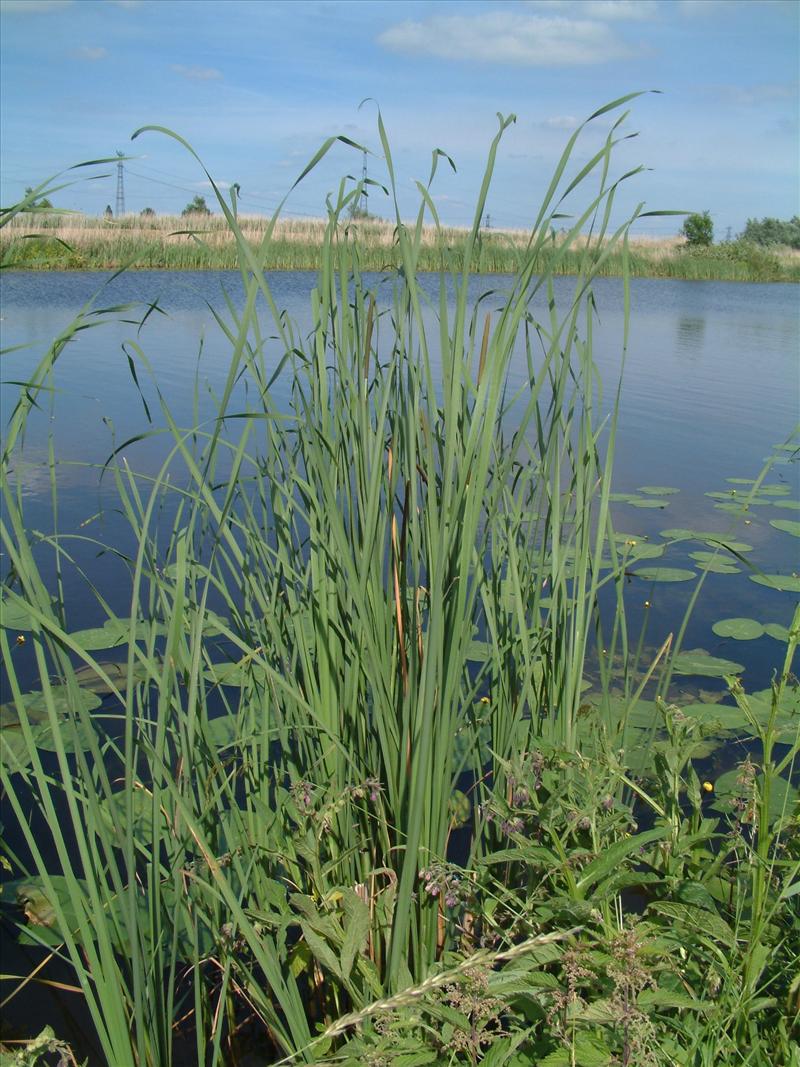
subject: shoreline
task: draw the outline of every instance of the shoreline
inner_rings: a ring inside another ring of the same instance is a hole
[[[33,270],[141,270],[194,271],[239,269],[237,245],[222,216],[184,218],[161,216],[145,220],[135,216],[109,221],[56,214],[52,216],[19,216],[0,231],[0,261],[3,269]],[[688,249],[680,237],[630,239],[628,259],[631,278],[800,283],[800,252],[733,241],[698,249]],[[358,241],[358,270],[373,272],[398,269],[395,226],[381,219],[343,220],[330,238],[324,220],[278,220],[264,252],[260,253],[270,220],[258,215],[238,219],[242,234],[267,270],[317,270],[328,240],[335,247]],[[516,274],[530,239],[529,231],[483,230],[472,251],[472,273],[484,275]],[[469,232],[461,229],[423,227],[416,267],[421,272],[461,269]],[[587,249],[597,252],[597,244],[578,234],[565,249],[562,235],[556,233],[540,253],[541,272],[570,276],[585,270]],[[623,275],[622,252],[616,249],[594,268],[599,276],[617,277]]]

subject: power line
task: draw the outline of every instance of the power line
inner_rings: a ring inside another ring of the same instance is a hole
[[[124,181],[123,172],[123,161],[124,155],[121,151],[117,151],[118,160],[117,167],[116,209],[115,214],[117,218],[121,218],[125,213]]]

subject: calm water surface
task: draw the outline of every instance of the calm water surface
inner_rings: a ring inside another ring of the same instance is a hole
[[[664,500],[665,508],[645,510],[615,504],[617,529],[654,537],[665,528],[688,527],[732,533],[753,546],[752,560],[769,573],[800,570],[799,539],[770,527],[770,518],[797,519],[798,511],[772,506],[753,508],[746,527],[715,507],[707,491],[731,489],[726,477],[756,478],[774,446],[787,440],[800,419],[800,319],[796,286],[645,280],[632,281],[633,312],[615,464],[615,490],[628,491],[642,485],[672,486],[681,492]],[[53,409],[34,413],[23,453],[28,523],[46,529],[49,522],[49,481],[45,461],[47,430],[54,430],[59,469],[61,533],[92,534],[105,543],[125,544],[125,536],[106,506],[114,496],[112,483],[98,486],[97,470],[74,464],[102,462],[116,445],[160,425],[157,394],[139,362],[143,390],[155,420],[151,428],[131,379],[127,354],[141,347],[180,426],[194,425],[195,381],[199,382],[199,418],[209,418],[228,371],[230,347],[208,306],[223,309],[223,287],[237,307],[243,304],[241,281],[235,272],[137,272],[118,276],[77,272],[3,272],[0,302],[3,347],[26,346],[3,357],[2,419],[4,427],[18,395],[18,382],[25,381],[51,342],[93,296],[95,308],[137,304],[117,322],[82,331],[66,347],[57,365]],[[686,642],[747,664],[750,685],[764,685],[777,662],[781,647],[768,636],[752,642],[722,641],[711,633],[710,624],[720,617],[751,616],[787,624],[796,598],[754,584],[742,575],[709,575]],[[621,364],[622,286],[616,278],[596,282],[598,315],[594,350],[608,400],[612,399]],[[302,336],[310,327],[309,296],[317,276],[303,272],[275,272],[269,278],[278,308],[285,308]],[[655,643],[677,625],[690,585],[641,590],[654,603],[649,635]],[[155,434],[125,448],[125,456],[136,471],[156,470],[165,451],[165,437]],[[800,462],[786,452],[767,480],[788,487],[790,499],[800,499]],[[471,279],[472,297],[496,290],[481,307],[499,307],[508,278],[483,276]],[[575,280],[556,279],[556,296],[563,313],[568,306]],[[688,543],[659,563],[692,566],[685,554],[704,546]],[[94,551],[92,569],[100,582],[111,563]],[[520,384],[527,375],[522,349],[510,377]],[[136,324],[147,304],[159,305],[140,331]],[[267,363],[281,356],[278,341],[267,342]],[[79,604],[73,604],[73,627],[95,622],[81,618]],[[535,300],[532,310],[545,318],[544,295]],[[104,516],[85,529],[80,524],[101,510]],[[425,283],[433,298],[439,282],[433,275]],[[124,615],[124,589],[112,603]]]
[[[130,273],[110,281],[96,273],[1,273],[0,304],[3,349],[25,346],[3,355],[0,412],[4,429],[20,390],[53,340],[94,294],[96,309],[131,303],[139,307],[118,317],[129,320],[82,331],[65,347],[56,369],[52,410],[45,395],[31,418],[18,471],[25,496],[27,525],[36,530],[53,529],[46,462],[48,433],[53,432],[59,464],[59,533],[117,612],[127,616],[127,571],[102,545],[131,548],[129,535],[115,510],[112,478],[98,484],[97,465],[120,443],[161,426],[156,391],[138,362],[143,391],[155,419],[151,428],[131,379],[127,355],[140,346],[179,425],[193,426],[195,386],[198,382],[198,418],[210,419],[229,366],[230,347],[207,305],[221,309],[223,285],[237,307],[243,304],[240,278],[234,273]],[[770,525],[770,518],[799,519],[800,512],[773,504],[752,509],[746,526],[715,506],[705,492],[731,488],[726,477],[756,478],[774,446],[787,440],[800,418],[800,328],[797,287],[651,280],[632,282],[633,320],[623,386],[614,489],[627,492],[645,484],[675,487],[681,492],[663,499],[664,508],[641,510],[624,503],[614,504],[616,528],[641,537],[679,526],[718,531],[753,545],[752,560],[769,574],[800,570],[799,539]],[[710,628],[718,618],[744,616],[788,624],[797,597],[754,584],[744,572],[733,575],[709,575],[686,636],[685,647],[700,647],[743,664],[748,689],[762,688],[783,659],[783,647],[768,636],[747,643],[719,639]],[[654,586],[634,578],[628,593],[634,634],[649,602],[647,645],[657,646],[678,626],[695,583]],[[621,363],[622,289],[619,280],[601,278],[596,287],[599,320],[595,332],[595,353],[607,398],[613,398]],[[269,276],[276,302],[296,321],[301,334],[309,328],[309,295],[316,277],[306,273],[276,273]],[[32,1018],[46,1019],[80,1044],[86,1021],[69,1019],[70,1001],[39,1001],[45,994],[35,989],[23,1009]],[[67,569],[65,591],[71,629],[101,623],[96,605],[86,597],[84,579]],[[151,473],[161,464],[169,439],[155,432],[124,448],[132,469]],[[789,490],[783,501],[800,500],[800,462],[786,451],[767,481]],[[687,553],[706,546],[684,542],[656,563],[692,567]],[[488,289],[502,290],[509,279],[480,277],[470,283],[475,300]],[[556,295],[563,313],[568,306],[575,282],[557,278]],[[522,351],[510,374],[517,384],[528,377]],[[140,331],[135,323],[154,300],[159,304]],[[277,361],[281,350],[275,341],[266,343],[267,360]],[[543,297],[532,309],[546,320]],[[499,306],[500,296],[491,296],[482,309]],[[33,965],[15,957],[11,969]],[[723,683],[708,679],[708,688],[720,689]],[[48,554],[39,555],[47,577]],[[438,279],[426,282],[433,297]]]

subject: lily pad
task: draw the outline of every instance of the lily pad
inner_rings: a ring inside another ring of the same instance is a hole
[[[630,546],[622,546],[622,551],[626,552],[628,561],[636,561],[640,560],[660,558],[663,554],[665,545],[659,544],[652,544],[645,542],[638,542],[634,545]]]
[[[784,519],[770,519],[770,525],[777,529],[787,532],[797,537],[800,537],[800,521]]]
[[[675,494],[679,492],[677,488],[661,486],[640,486],[638,491],[649,495],[658,496],[662,496]]]
[[[790,686],[785,686],[781,693],[775,710],[774,725],[780,730],[794,734],[800,724],[800,690]],[[757,721],[763,725],[768,725],[773,713],[773,692],[770,688],[747,694],[742,697]]]
[[[725,549],[740,553],[752,551],[753,546],[747,543],[726,539],[719,536],[713,539],[709,538],[706,543],[711,544],[719,544]]]
[[[206,679],[216,684],[237,687],[242,687],[253,681],[263,681],[266,677],[266,672],[262,667],[251,662],[244,664],[232,662],[223,662],[210,665],[203,673]]]
[[[752,640],[761,637],[765,631],[763,625],[756,620],[748,618],[729,618],[716,622],[712,627],[713,632],[722,638],[732,638],[736,640]]]
[[[692,580],[697,576],[694,571],[678,568],[656,567],[650,567],[648,568],[642,568],[636,571],[630,572],[636,577],[647,581],[658,582],[680,582]]]
[[[725,479],[728,483],[734,484],[751,485],[755,483],[755,479],[750,478],[734,477],[730,477]]]
[[[784,643],[788,642],[789,638],[789,632],[788,628],[777,623],[770,623],[764,624],[764,630],[766,634],[774,639]]]
[[[52,890],[47,890],[40,881],[32,879],[21,879],[7,884],[3,889],[9,898],[13,897],[26,920],[17,931],[20,943],[59,945],[64,939],[58,928],[57,912],[53,902],[54,897],[59,901],[68,927],[74,932],[79,928],[70,890],[70,884],[64,876],[51,875]],[[79,892],[86,885],[78,880]]]
[[[757,495],[763,497],[781,497],[788,496],[791,491],[790,487],[787,485],[763,485],[757,490]]]
[[[68,753],[91,748],[94,732],[92,725],[78,720],[68,721],[69,709],[91,711],[102,703],[96,694],[80,689],[70,694],[66,686],[53,686],[52,691],[53,706],[60,722],[64,724],[56,741],[49,718],[44,694],[39,691],[23,694],[22,701],[31,730],[33,742],[37,749],[56,751],[59,747]],[[0,706],[0,761],[13,774],[30,765],[32,755],[24,734],[18,708],[15,702],[9,702]]]
[[[748,726],[748,719],[739,707],[727,704],[713,703],[698,703],[681,708],[681,712],[687,717],[704,724],[718,722],[722,730],[740,730]]]
[[[660,531],[660,536],[670,540],[706,540],[710,538],[716,538],[720,539],[725,536],[721,533],[683,528],[672,528]]]
[[[718,553],[703,551],[690,553],[690,558],[696,560],[702,569],[714,573],[740,573],[740,569],[736,566],[725,556]]]
[[[71,633],[70,637],[82,648],[89,651],[110,649],[128,643],[131,630],[131,620],[127,618],[111,618],[106,620],[101,627],[91,628]],[[166,629],[162,625],[139,621],[135,628],[135,641],[145,641],[150,637],[151,628],[155,627],[156,634],[165,633]]]
[[[117,691],[124,692],[127,688],[130,680],[133,685],[148,681],[149,674],[146,667],[139,663],[133,663],[130,679],[127,662],[105,661],[97,664],[107,677],[108,681],[99,674],[94,668],[87,664],[76,669],[75,674],[75,679],[82,689],[101,696],[111,694],[116,686]]]
[[[773,776],[770,785],[768,815],[770,823],[784,815],[791,816],[797,808],[798,800],[798,791],[785,779],[779,776]],[[742,772],[736,768],[722,775],[714,784],[716,798],[713,806],[718,810],[727,812],[734,811],[734,802],[740,799],[750,800],[745,785],[739,781]],[[759,790],[763,790],[764,778],[760,773],[756,778],[755,783]]]
[[[744,671],[743,665],[726,659],[715,657],[702,649],[694,649],[681,651],[673,660],[673,671],[678,674],[709,677],[722,677],[726,675],[738,675]]]
[[[714,505],[715,509],[738,514],[748,511],[751,504],[756,503],[755,501],[750,501],[749,503],[737,502],[717,503]]]
[[[774,502],[774,507],[795,510],[800,510],[800,502],[795,500],[779,500]]]
[[[750,580],[758,584],[780,591],[800,593],[800,576],[795,574],[789,575],[770,574],[766,575],[759,574],[757,575],[750,575]]]
[[[639,508],[658,508],[663,509],[668,506],[668,502],[664,500],[652,498],[632,498],[627,501],[629,505]]]

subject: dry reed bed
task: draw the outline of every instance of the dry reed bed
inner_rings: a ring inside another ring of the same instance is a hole
[[[37,269],[116,269],[123,266],[141,269],[235,269],[238,265],[236,245],[222,216],[125,216],[119,219],[98,218],[57,211],[51,214],[23,213],[10,220],[0,236],[0,258],[4,266]],[[633,235],[630,240],[632,276],[759,282],[775,281],[800,282],[800,253],[787,248],[767,249],[737,241],[697,250],[687,248],[684,240],[677,236],[659,238]],[[327,224],[321,219],[277,219],[264,264],[267,270],[316,270]],[[344,219],[338,224],[337,239],[358,240],[362,269],[382,271],[397,266],[397,227],[386,219]],[[472,268],[479,273],[515,273],[532,237],[527,230],[483,229],[480,234],[480,249]],[[439,270],[443,249],[457,265],[469,236],[467,229],[422,227],[419,270]],[[591,237],[572,234],[567,252],[558,255],[554,273],[573,274],[580,270],[580,260]],[[239,216],[242,237],[253,250],[261,244],[270,221],[266,216]],[[616,251],[602,265],[599,273],[615,277],[623,273],[620,252]],[[562,249],[566,234],[557,233],[541,247],[540,257],[551,257]]]

